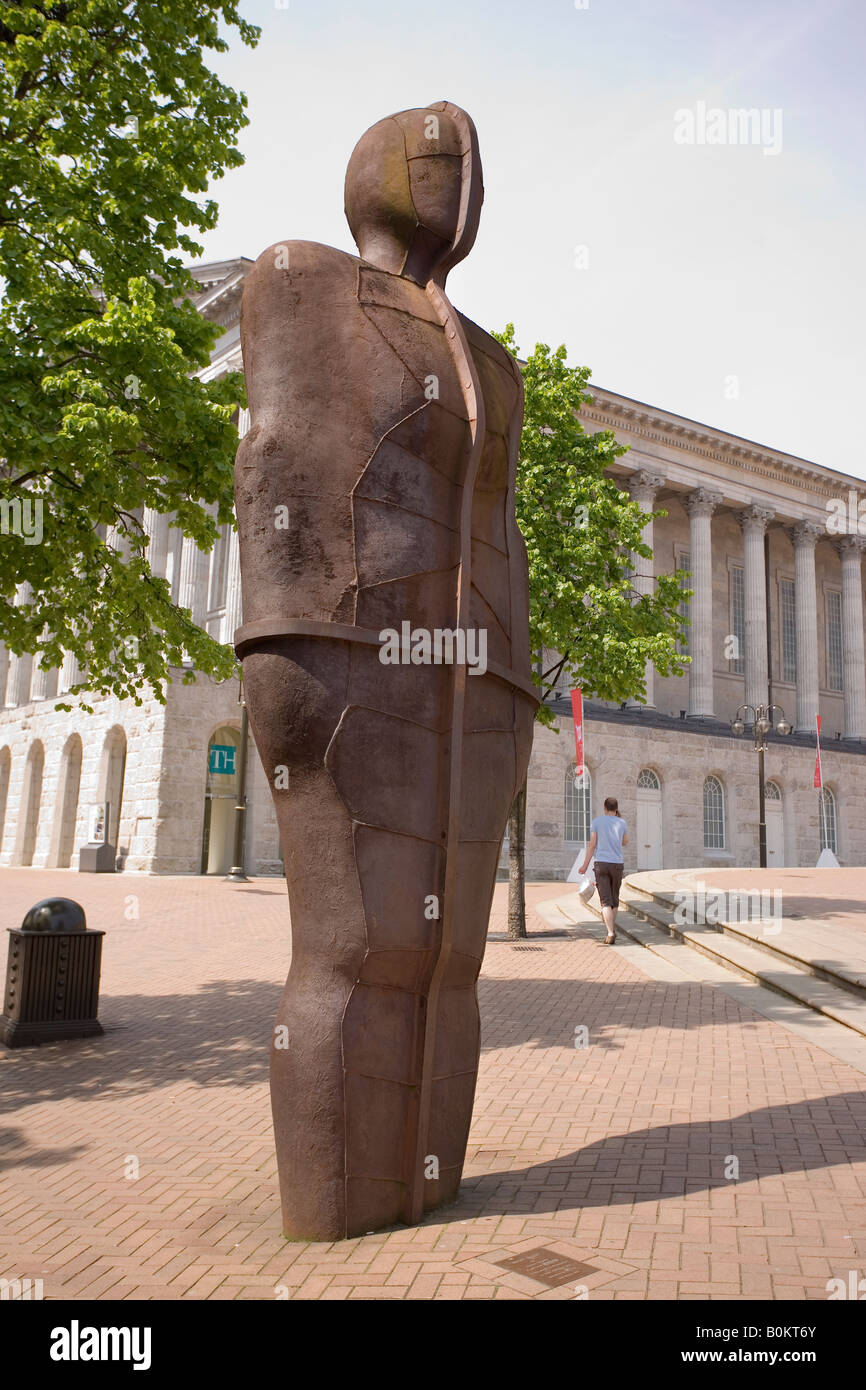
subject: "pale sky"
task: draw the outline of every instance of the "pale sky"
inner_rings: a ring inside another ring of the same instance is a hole
[[[349,154],[363,130],[389,113],[446,99],[463,106],[477,123],[486,199],[475,249],[448,279],[449,295],[456,306],[489,331],[514,321],[520,348],[565,342],[571,363],[590,366],[600,386],[866,479],[860,415],[866,354],[866,294],[862,263],[866,238],[866,3],[854,0],[591,0],[579,10],[573,0],[364,0],[241,0],[241,11],[264,30],[257,50],[233,40],[231,53],[210,60],[222,77],[248,94],[250,123],[240,138],[246,164],[212,187],[221,207],[219,227],[204,239],[207,260],[256,255],[274,241],[301,237],[355,252],[343,213],[343,179]],[[673,136],[703,110],[755,108],[766,113],[762,143],[678,143]]]

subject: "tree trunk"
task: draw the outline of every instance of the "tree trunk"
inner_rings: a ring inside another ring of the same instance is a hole
[[[525,829],[527,789],[525,780],[512,805],[509,815],[509,887],[508,910],[508,936],[512,941],[527,937],[525,907]]]

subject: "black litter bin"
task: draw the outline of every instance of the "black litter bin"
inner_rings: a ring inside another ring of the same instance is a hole
[[[88,930],[83,909],[72,900],[58,898],[41,901],[31,908],[19,929],[9,928],[9,946],[4,1011],[0,1021],[0,1041],[11,1048],[103,1033],[97,1017],[103,931]]]

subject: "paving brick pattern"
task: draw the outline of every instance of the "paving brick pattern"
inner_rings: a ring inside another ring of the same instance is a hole
[[[423,1299],[825,1299],[827,1279],[866,1273],[866,1098],[862,1073],[703,983],[655,981],[599,941],[601,928],[554,936],[530,910],[531,952],[491,939],[480,986],[484,1031],[478,1094],[461,1199],[417,1228],[401,1228],[337,1244],[287,1243],[281,1236],[267,1084],[267,1046],[289,951],[284,885],[268,879],[234,887],[213,880],[91,876],[4,869],[0,881],[7,925],[16,925],[34,900],[63,892],[83,902],[91,925],[106,929],[101,1014],[105,1037],[0,1054],[0,1277],[42,1278],[46,1299]],[[593,1269],[556,1288],[500,1263],[540,1247]],[[499,886],[490,928],[495,937],[504,930],[505,889]],[[556,884],[530,885],[529,906],[557,895]]]

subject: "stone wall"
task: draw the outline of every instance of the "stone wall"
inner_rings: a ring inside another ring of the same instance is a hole
[[[151,695],[138,707],[133,701],[95,695],[91,700],[94,712],[89,715],[75,708],[70,714],[56,708],[56,700],[36,701],[5,710],[0,718],[0,755],[8,747],[11,757],[0,853],[0,866],[20,865],[25,854],[26,824],[34,756],[42,748],[44,755],[41,791],[31,864],[35,868],[56,867],[60,848],[67,768],[73,741],[80,740],[82,756],[71,867],[77,867],[79,847],[86,841],[89,807],[106,799],[110,745],[126,743],[125,793],[122,804],[118,843],[129,869],[149,867],[154,854],[162,769],[163,709]]]
[[[65,793],[70,753],[77,740],[81,748],[81,769],[70,865],[77,870],[79,849],[87,840],[89,807],[108,798],[112,746],[119,760],[125,743],[126,754],[117,849],[127,873],[199,874],[201,860],[208,745],[214,730],[225,724],[240,730],[237,681],[219,684],[199,675],[193,684],[183,685],[178,671],[167,689],[165,707],[150,694],[141,705],[104,696],[90,696],[93,715],[80,710],[76,698],[71,713],[56,709],[56,700],[30,702],[0,713],[0,770],[5,766],[5,749],[9,755],[8,774],[0,773],[7,792],[0,830],[0,866],[21,865],[27,857],[34,868],[57,867],[64,847],[63,814],[73,797]],[[282,873],[278,837],[271,796],[254,745],[250,739],[248,770],[247,872]],[[31,858],[26,822],[35,805],[29,792],[40,748],[43,754],[41,791]]]
[[[750,740],[702,733],[690,727],[650,728],[636,724],[588,718],[585,725],[585,756],[591,775],[591,815],[602,815],[604,797],[614,795],[633,833],[625,858],[626,870],[637,869],[635,834],[637,776],[643,767],[654,769],[661,783],[664,867],[758,866],[757,756]],[[532,878],[565,879],[581,847],[563,839],[566,772],[575,759],[572,721],[560,717],[558,733],[537,726],[528,776],[526,843],[527,875]],[[815,753],[809,746],[775,743],[767,750],[765,773],[782,791],[786,867],[815,865],[820,849],[819,800],[813,785]],[[825,782],[836,798],[838,859],[846,865],[866,865],[866,759],[860,754],[836,751],[831,744],[821,749]],[[727,849],[707,852],[703,845],[703,780],[710,774],[719,777],[725,792]]]

